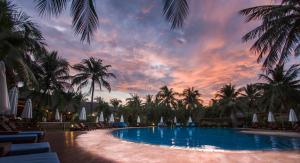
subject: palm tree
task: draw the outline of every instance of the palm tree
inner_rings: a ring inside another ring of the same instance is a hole
[[[164,105],[168,108],[173,108],[173,110],[176,106],[176,101],[177,101],[175,97],[175,96],[179,94],[175,92],[174,92],[172,88],[169,89],[167,86],[163,86],[162,88],[161,86],[159,93],[158,91],[157,97],[159,101],[159,104],[163,104]]]
[[[57,52],[55,51],[49,52],[45,51],[44,55],[42,56],[40,61],[40,65],[42,69],[42,74],[40,74],[42,79],[40,82],[40,86],[41,90],[44,94],[51,94],[52,91],[57,90],[67,90],[71,88],[71,85],[68,80],[69,80],[70,76],[69,75],[69,64],[66,59],[59,57]]]
[[[247,101],[248,107],[250,109],[254,111],[254,110],[257,106],[256,107],[257,103],[256,105],[258,99],[260,98],[262,94],[261,90],[259,90],[256,84],[247,84],[247,85],[239,90],[242,93],[240,93],[243,98]],[[248,112],[249,113],[250,113],[249,109]]]
[[[110,101],[111,105],[113,106],[114,110],[117,110],[122,102],[122,101],[116,98],[112,98]]]
[[[72,17],[73,17],[72,25],[75,31],[75,34],[81,34],[81,41],[87,41],[89,44],[93,34],[98,27],[98,15],[96,11],[95,4],[94,0],[36,0],[36,7],[39,11],[41,15],[49,14],[51,16],[58,16],[69,6],[69,2],[71,2],[70,8]],[[183,27],[184,21],[188,15],[189,8],[187,0],[164,0],[163,13],[167,21],[171,22],[171,29]]]
[[[10,74],[7,78],[15,78],[16,80],[20,80],[25,81],[26,84],[30,84],[33,82],[37,83],[34,75],[23,58],[27,58],[32,55],[36,55],[38,51],[42,50],[45,44],[44,39],[36,24],[31,21],[29,16],[28,16],[23,12],[17,9],[10,1],[2,0],[0,3],[0,60],[3,60],[5,62],[7,73]]]
[[[142,103],[142,101],[138,95],[136,94],[132,94],[131,92],[130,96],[132,97],[126,98],[127,104],[127,105],[132,107],[136,109],[139,109]]]
[[[262,24],[246,34],[243,38],[244,41],[247,41],[256,39],[251,49],[252,50],[259,54],[258,61],[261,61],[264,56],[265,60],[263,64],[264,67],[270,67],[278,62],[281,64],[287,60],[288,56],[293,55],[298,56],[300,53],[300,44],[299,40],[300,30],[300,0],[282,0],[280,4],[269,5],[259,6],[248,8],[240,11],[240,14],[247,16],[247,22],[257,20],[261,20]]]
[[[195,90],[194,87],[190,87],[192,88],[188,88],[183,91],[182,95],[184,98],[183,97],[183,102],[185,106],[185,107],[188,111],[189,109],[191,114],[191,111],[191,110],[195,108],[200,105],[201,105],[202,101],[200,98],[201,95],[198,90]]]
[[[233,125],[235,128],[237,123],[236,118],[237,111],[240,110],[237,103],[238,103],[237,98],[239,94],[239,92],[240,91],[236,90],[235,85],[229,84],[225,84],[216,95],[216,99],[217,97],[219,100],[219,105],[221,108],[221,116],[224,114],[229,114]]]
[[[103,61],[100,59],[96,59],[92,57],[91,57],[87,59],[83,59],[81,63],[73,65],[73,69],[79,72],[74,76],[72,81],[72,85],[78,85],[78,90],[80,90],[84,87],[90,85],[89,94],[91,94],[91,111],[93,111],[93,104],[94,92],[95,86],[98,86],[102,91],[102,87],[106,88],[110,93],[111,89],[111,86],[107,79],[112,78],[110,77],[116,78],[114,74],[109,72],[109,67],[110,69],[111,65],[103,65]]]
[[[273,69],[268,69],[268,71],[264,74],[260,74],[260,78],[266,82],[264,83],[258,83],[258,87],[263,90],[263,102],[269,110],[271,110],[275,111],[277,105],[278,106],[282,108],[286,111],[287,111],[289,103],[290,104],[295,104],[300,100],[299,96],[300,86],[300,80],[297,78],[300,71],[300,69],[299,65],[293,65],[286,70],[284,68],[284,64],[280,64],[282,65],[278,65]]]

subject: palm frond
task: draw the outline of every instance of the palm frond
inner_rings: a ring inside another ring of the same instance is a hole
[[[163,14],[165,17],[167,21],[171,23],[171,29],[180,28],[183,26],[184,22],[184,21],[188,15],[189,11],[189,6],[187,0],[164,0]]]

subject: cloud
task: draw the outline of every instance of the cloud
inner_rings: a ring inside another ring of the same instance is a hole
[[[256,56],[249,52],[249,44],[242,43],[241,38],[243,34],[251,29],[255,24],[246,24],[243,17],[238,14],[238,11],[244,8],[254,6],[261,4],[269,4],[270,0],[203,0],[199,1],[195,0],[190,0],[190,14],[183,29],[179,30],[170,30],[170,26],[164,19],[162,15],[162,3],[158,1],[139,0],[117,1],[104,0],[96,2],[96,8],[100,18],[100,23],[99,30],[95,33],[93,41],[90,45],[84,44],[80,42],[78,37],[74,35],[71,25],[73,19],[65,12],[62,17],[47,19],[41,18],[37,16],[32,7],[33,2],[29,1],[15,1],[33,16],[38,21],[45,36],[50,49],[58,50],[59,54],[68,59],[72,65],[79,62],[83,59],[91,56],[103,59],[104,63],[112,65],[111,71],[117,75],[117,80],[111,80],[113,90],[110,94],[97,89],[96,96],[104,96],[105,99],[116,97],[123,99],[127,98],[129,93],[137,93],[142,95],[156,93],[161,86],[167,85],[179,92],[188,87],[194,87],[199,89],[206,103],[211,99],[219,88],[226,83],[233,83],[239,87],[257,80],[257,75],[260,71],[260,65],[256,63]]]

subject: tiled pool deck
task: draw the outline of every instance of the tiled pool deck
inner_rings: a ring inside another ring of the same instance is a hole
[[[62,163],[71,163],[75,162],[82,163],[110,162],[131,163],[157,163],[161,162],[172,163],[177,162],[181,163],[198,162],[207,162],[232,163],[230,162],[239,163],[241,162],[246,163],[260,162],[291,163],[299,163],[300,159],[300,151],[245,151],[241,152],[237,151],[202,151],[179,149],[163,146],[148,145],[139,143],[133,143],[121,140],[112,136],[111,134],[111,130],[93,130],[95,131],[83,132],[51,132],[47,133],[47,139],[50,143],[54,151],[56,151]]]

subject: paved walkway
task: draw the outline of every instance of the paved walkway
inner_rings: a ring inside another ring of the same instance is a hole
[[[204,162],[241,163],[239,162],[248,163],[258,162],[291,163],[299,163],[300,157],[300,151],[279,152],[275,151],[246,151],[240,152],[232,151],[216,152],[198,151],[182,149],[176,149],[169,147],[127,142],[114,137],[110,134],[111,130],[95,130],[79,135],[76,139],[75,144],[77,151],[85,153],[80,155],[85,155],[87,154],[85,162],[94,162],[98,158],[108,162],[133,163],[158,163],[162,162],[171,163],[177,162],[182,163]],[[77,153],[71,154],[76,158]]]

